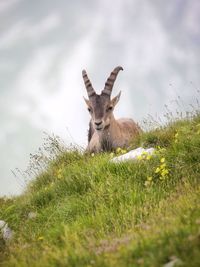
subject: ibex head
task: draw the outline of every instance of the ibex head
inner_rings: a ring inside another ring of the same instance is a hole
[[[96,93],[89,79],[85,70],[82,71],[82,74],[86,89],[88,94],[89,100],[84,98],[85,101],[88,107],[88,111],[90,112],[92,120],[93,126],[96,130],[101,131],[110,125],[110,122],[113,115],[113,111],[115,106],[118,102],[120,98],[121,92],[115,97],[111,100],[111,95],[113,86],[119,71],[124,69],[118,65],[111,73],[105,84],[105,86],[100,95],[96,94]]]

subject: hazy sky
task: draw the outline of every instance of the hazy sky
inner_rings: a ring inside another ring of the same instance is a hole
[[[116,117],[123,116],[129,116],[140,122],[147,114],[158,115],[163,114],[165,104],[171,105],[170,109],[174,110],[173,101],[180,95],[185,106],[195,102],[196,90],[200,88],[200,0],[171,0],[167,1],[155,0],[123,0],[107,1],[82,0],[72,1],[60,0],[54,1],[46,0],[40,1],[28,0],[0,0],[0,123],[1,127],[0,136],[0,195],[20,193],[22,189],[20,181],[13,176],[11,171],[17,167],[24,170],[28,164],[29,154],[37,150],[42,143],[43,131],[56,134],[62,137],[66,143],[73,142],[82,145],[86,145],[89,116],[82,97],[86,93],[81,76],[81,72],[84,67],[98,93],[103,87],[106,79],[114,67],[118,65],[123,66],[124,71],[120,72],[115,84],[113,95],[122,90],[122,96],[115,113]]]

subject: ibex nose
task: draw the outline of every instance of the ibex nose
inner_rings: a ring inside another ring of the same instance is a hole
[[[97,126],[100,126],[102,123],[102,121],[98,122],[95,122],[96,127]]]

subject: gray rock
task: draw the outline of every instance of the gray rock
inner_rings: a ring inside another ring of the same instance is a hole
[[[8,241],[12,239],[13,235],[13,231],[9,228],[7,223],[5,221],[1,220],[0,221],[0,231],[4,240],[4,241]]]

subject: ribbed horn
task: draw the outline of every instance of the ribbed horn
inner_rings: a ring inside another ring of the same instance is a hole
[[[120,66],[119,66],[115,68],[111,73],[105,84],[105,86],[103,90],[102,89],[102,94],[105,94],[109,96],[110,98],[110,94],[111,96],[113,86],[119,71],[124,69]]]
[[[82,73],[82,75],[85,85],[88,95],[89,98],[94,95],[96,94],[90,81],[85,70],[83,70]]]

